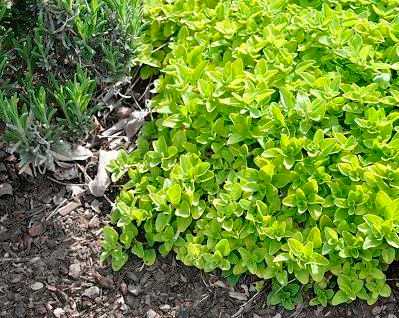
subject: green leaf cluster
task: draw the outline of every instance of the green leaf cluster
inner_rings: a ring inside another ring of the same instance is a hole
[[[182,263],[208,271],[219,269],[230,275],[253,274],[263,279],[271,279],[282,288],[268,298],[273,305],[283,299],[286,307],[292,307],[300,286],[287,284],[293,279],[315,289],[312,304],[340,304],[360,298],[370,304],[391,294],[384,272],[397,257],[399,246],[399,75],[399,21],[397,17],[398,1],[344,1],[248,0],[216,1],[210,0],[144,1],[144,10],[148,24],[142,40],[140,60],[148,66],[158,67],[160,74],[155,86],[156,95],[150,104],[157,119],[145,126],[132,153],[123,153],[109,167],[115,181],[128,173],[129,179],[119,195],[111,217],[116,229],[124,235],[133,225],[134,231],[128,240],[118,238],[124,253],[132,252],[151,264],[156,250],[163,256],[173,251]]]

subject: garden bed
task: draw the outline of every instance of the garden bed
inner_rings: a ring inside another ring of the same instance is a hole
[[[294,311],[287,311],[275,306],[265,307],[265,291],[259,294],[253,291],[246,294],[251,285],[252,277],[246,277],[233,289],[229,288],[227,282],[216,274],[207,274],[175,261],[173,256],[158,259],[154,266],[146,267],[138,258],[133,258],[121,272],[114,273],[109,266],[100,265],[98,256],[100,252],[99,231],[106,222],[110,207],[106,199],[99,200],[85,193],[79,197],[82,206],[72,211],[65,209],[53,214],[62,201],[73,202],[72,195],[67,189],[72,187],[56,183],[45,176],[37,178],[18,176],[12,171],[12,165],[8,165],[9,177],[2,173],[0,182],[7,182],[12,185],[14,194],[0,197],[0,313],[0,317],[80,317],[106,318],[110,317],[215,318],[230,317],[241,312],[237,317],[259,318],[312,317],[329,317],[333,318],[352,317],[368,317],[395,318],[399,308],[399,290],[394,287],[399,275],[395,264],[388,276],[394,292],[390,298],[381,300],[373,307],[360,302],[334,307],[314,307],[306,308],[299,304]],[[0,170],[4,173],[4,163],[0,163]],[[254,301],[247,302],[255,295]]]
[[[399,111],[399,31],[395,1],[316,0],[264,1],[218,1],[60,0],[37,0],[0,2],[0,206],[0,317],[236,317],[364,317],[395,318],[398,308],[399,190]]]

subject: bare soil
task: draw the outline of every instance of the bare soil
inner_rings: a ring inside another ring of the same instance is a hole
[[[373,307],[361,302],[331,308],[308,308],[299,304],[295,311],[288,312],[278,307],[265,307],[266,291],[255,296],[254,301],[247,302],[257,293],[250,289],[253,278],[246,277],[233,289],[217,274],[206,274],[193,268],[185,267],[171,256],[167,258],[159,258],[154,266],[146,267],[136,258],[132,258],[127,266],[119,273],[113,273],[110,267],[99,263],[100,247],[100,229],[107,221],[107,216],[111,208],[110,203],[104,199],[100,200],[83,193],[73,198],[69,186],[54,182],[45,176],[35,178],[18,176],[10,166],[0,162],[0,184],[6,182],[12,185],[14,194],[0,197],[0,317],[99,317],[198,318],[246,317],[250,318],[321,317],[364,317],[395,318],[399,310],[399,291],[395,284],[399,276],[397,264],[391,268],[388,275],[394,291],[390,298],[381,300]],[[81,206],[73,209],[58,209],[71,202],[80,202]]]

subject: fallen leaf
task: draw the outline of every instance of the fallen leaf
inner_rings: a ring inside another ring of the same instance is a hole
[[[102,132],[101,136],[104,137],[108,137],[113,136],[118,132],[124,129],[129,120],[128,118],[125,118],[118,121],[118,122],[108,129],[103,132]]]
[[[29,251],[31,249],[32,241],[33,240],[31,236],[26,233],[25,232],[22,238],[22,244],[25,249]]]
[[[79,172],[76,166],[77,165],[71,165],[73,166],[67,168],[63,168],[59,167],[55,169],[54,175],[56,179],[61,181],[66,180],[71,180],[75,179],[79,177]]]
[[[112,279],[107,277],[103,276],[97,272],[94,272],[94,276],[97,283],[101,286],[105,288],[111,289],[114,287],[114,283]]]
[[[81,204],[80,200],[75,200],[68,203],[64,206],[59,209],[58,212],[60,215],[64,216],[75,210],[77,208],[81,206]]]
[[[159,318],[161,317],[158,313],[151,309],[149,310],[148,310],[146,314],[146,318]]]
[[[65,311],[61,308],[56,308],[53,312],[53,313],[56,318],[60,318],[64,316],[65,315]]]
[[[97,174],[95,178],[89,182],[88,186],[91,193],[92,194],[97,197],[101,197],[104,196],[106,190],[110,184],[111,180],[106,169],[109,162],[117,158],[119,151],[108,151],[100,150],[99,155],[99,160]]]
[[[93,156],[93,154],[90,150],[85,147],[78,145],[71,146],[67,144],[64,144],[64,147],[57,149],[57,151],[52,151],[52,153],[55,159],[59,161],[64,161],[68,162],[75,161],[81,161],[86,160],[91,157]]]
[[[47,289],[51,292],[56,292],[58,290],[56,286],[51,285],[47,285]]]
[[[42,289],[44,286],[44,284],[40,282],[36,282],[34,283],[30,286],[32,290],[36,291]]]
[[[72,193],[72,197],[76,197],[85,192],[86,191],[82,186],[73,184],[71,184],[66,186],[66,189]]]
[[[88,225],[89,221],[82,215],[80,215],[79,220],[79,224],[80,228],[84,229],[88,229]]]
[[[88,226],[88,228],[91,229],[95,229],[99,227],[100,225],[99,218],[96,216],[95,216],[89,221]]]
[[[96,286],[91,286],[93,287],[88,288],[83,292],[82,296],[84,296],[93,299],[100,295],[101,290],[100,289],[100,288]]]
[[[32,177],[36,176],[34,170],[29,166],[31,165],[25,164],[26,165],[21,165],[21,163],[18,163],[18,174],[25,174]],[[50,167],[47,169],[51,171]]]
[[[92,210],[96,212],[96,213],[100,213],[101,211],[101,209],[102,203],[96,199],[92,201],[90,206]]]
[[[6,195],[12,195],[13,193],[13,189],[11,185],[12,184],[7,183],[4,183],[0,184],[0,197]]]
[[[81,265],[78,263],[74,263],[69,266],[69,276],[70,276],[75,279],[78,279],[80,277],[81,273]]]
[[[229,295],[230,297],[241,301],[246,301],[248,299],[246,295],[242,293],[231,291],[230,290]]]
[[[108,148],[111,150],[117,150],[123,148],[123,146],[122,145],[127,142],[128,142],[128,138],[124,136],[120,136],[122,137],[113,138],[113,139],[109,144]]]
[[[213,286],[221,288],[228,288],[228,286],[223,282],[219,280],[218,280],[211,285]]]
[[[63,191],[60,191],[53,196],[52,201],[54,204],[58,206],[63,204],[64,200],[67,200],[63,197],[65,196],[65,191],[63,188]]]
[[[110,128],[104,131],[101,135],[103,137],[117,136],[120,131],[124,130],[128,138],[134,137],[142,126],[148,113],[147,111],[137,111],[131,112],[124,110],[120,120]]]
[[[131,114],[131,115],[129,120],[125,128],[125,131],[128,138],[133,138],[131,137],[137,136],[136,135],[142,126],[145,120],[145,118],[148,114],[148,112],[144,111],[136,111]]]
[[[12,155],[7,156],[4,160],[11,163],[14,162],[18,161],[17,157],[15,155],[11,154]]]
[[[33,226],[28,229],[28,234],[32,237],[36,237],[43,233],[43,225],[40,223],[36,223],[38,224],[31,225]]]
[[[118,107],[117,114],[120,119],[128,118],[131,115],[132,111],[132,109],[128,107],[120,107],[119,109]]]
[[[123,295],[126,295],[128,291],[127,286],[128,285],[124,282],[122,282],[120,286],[121,292]]]

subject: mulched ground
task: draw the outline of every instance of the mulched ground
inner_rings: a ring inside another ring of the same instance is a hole
[[[84,193],[78,194],[80,186],[68,186],[51,181],[47,176],[32,178],[17,175],[10,166],[0,162],[0,183],[8,182],[13,188],[13,195],[0,196],[0,317],[85,317],[106,318],[110,317],[185,318],[203,318],[246,317],[250,318],[321,317],[361,317],[396,318],[399,311],[399,289],[395,288],[392,297],[381,300],[375,307],[359,302],[334,308],[306,308],[299,304],[294,312],[288,312],[276,307],[267,308],[264,304],[265,294],[261,293],[248,302],[255,293],[246,282],[252,282],[249,277],[233,290],[217,274],[209,275],[175,261],[172,256],[165,259],[160,258],[154,266],[146,267],[137,259],[132,259],[120,273],[113,273],[109,266],[99,265],[100,243],[100,228],[106,223],[111,206],[107,200],[99,200]],[[398,273],[397,267],[391,269],[389,276],[394,287]]]

